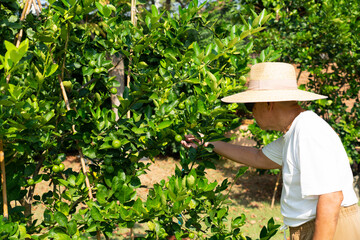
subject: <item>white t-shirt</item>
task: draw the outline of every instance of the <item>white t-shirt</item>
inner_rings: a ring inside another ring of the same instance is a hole
[[[321,118],[311,111],[305,111],[298,115],[293,122],[288,132],[280,138],[264,147],[262,151],[268,158],[282,166],[283,182],[283,186],[281,200],[281,212],[284,217],[284,224],[288,226],[295,227],[315,218],[316,216],[316,209],[319,195],[338,191],[342,191],[344,198],[341,206],[349,206],[354,204],[358,201],[353,188],[353,176],[351,171],[348,157],[340,139],[332,128]]]

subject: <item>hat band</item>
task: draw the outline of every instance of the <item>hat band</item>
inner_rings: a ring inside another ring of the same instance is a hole
[[[277,81],[263,80],[250,80],[248,89],[251,90],[276,90],[295,89],[293,90],[298,89],[296,83],[296,79],[295,82],[295,86],[294,84],[290,84],[286,82]]]

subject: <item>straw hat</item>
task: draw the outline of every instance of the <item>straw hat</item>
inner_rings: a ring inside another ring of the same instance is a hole
[[[262,102],[298,101],[309,101],[327,98],[327,96],[317,94],[297,89],[297,82],[295,68],[290,64],[278,62],[265,62],[256,64],[251,67],[249,85],[248,90],[222,98],[222,101],[228,103],[239,103]]]

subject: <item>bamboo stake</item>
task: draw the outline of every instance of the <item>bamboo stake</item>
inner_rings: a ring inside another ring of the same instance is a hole
[[[131,21],[134,26],[136,26],[137,23],[136,18],[136,0],[131,0]],[[128,67],[127,83],[127,87],[130,88],[130,83],[131,67],[130,67],[132,60],[131,53],[132,55],[132,48],[130,51],[129,68]],[[133,228],[130,228],[130,236],[131,240],[133,240],[135,239],[133,231]],[[127,116],[128,118],[132,117],[130,115],[130,111],[128,111]]]
[[[40,0],[37,0],[38,6],[40,10],[40,13],[42,11],[42,7],[41,2]]]
[[[8,219],[8,202],[7,198],[6,181],[6,176],[5,165],[3,147],[3,143],[1,139],[0,141],[0,156],[1,174],[2,189],[3,203],[3,215],[5,219]]]
[[[68,111],[71,110],[68,97],[65,88],[63,84],[64,75],[66,59],[66,53],[68,45],[69,37],[69,30],[68,28],[68,32],[65,45],[65,56],[63,60],[62,71],[61,69],[61,74],[58,78],[60,86],[64,101],[65,101],[66,108]],[[88,189],[88,193],[90,200],[93,200],[93,196],[91,187],[89,179],[87,175],[87,172],[85,160],[83,156],[83,153],[81,148],[79,148],[78,151],[80,156],[80,160],[82,168],[82,170],[85,176],[85,183]],[[97,240],[100,240],[100,232],[101,231],[97,230]],[[72,129],[73,133],[76,133],[75,125],[72,125]]]
[[[28,13],[29,13],[31,7],[32,1],[33,0],[26,0],[24,8],[21,16],[20,21],[23,21]],[[16,46],[18,48],[20,44],[23,34],[23,29],[20,29],[20,30],[17,37]],[[11,75],[9,74],[6,78],[6,82],[9,83],[9,82]]]
[[[278,174],[277,179],[274,190],[271,204],[271,209],[274,207],[276,195],[277,190],[280,180],[281,174],[281,170]]]
[[[38,17],[40,13],[40,10],[37,4],[36,5],[36,0],[31,0],[34,7],[35,11],[37,15]]]
[[[136,0],[131,0],[131,21],[134,26],[136,26],[137,23],[136,18]],[[127,87],[130,88],[130,83],[131,67],[130,67],[132,60],[131,53],[132,55],[132,48],[130,51],[129,65],[128,69],[127,82]],[[130,117],[130,111],[128,111],[127,116],[129,119]]]

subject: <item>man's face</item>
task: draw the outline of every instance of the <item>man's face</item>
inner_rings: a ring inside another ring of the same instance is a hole
[[[254,118],[261,129],[266,130],[272,130],[271,125],[271,120],[272,118],[270,108],[271,110],[270,105],[272,103],[260,102],[259,103],[255,103],[255,104],[252,110]]]

